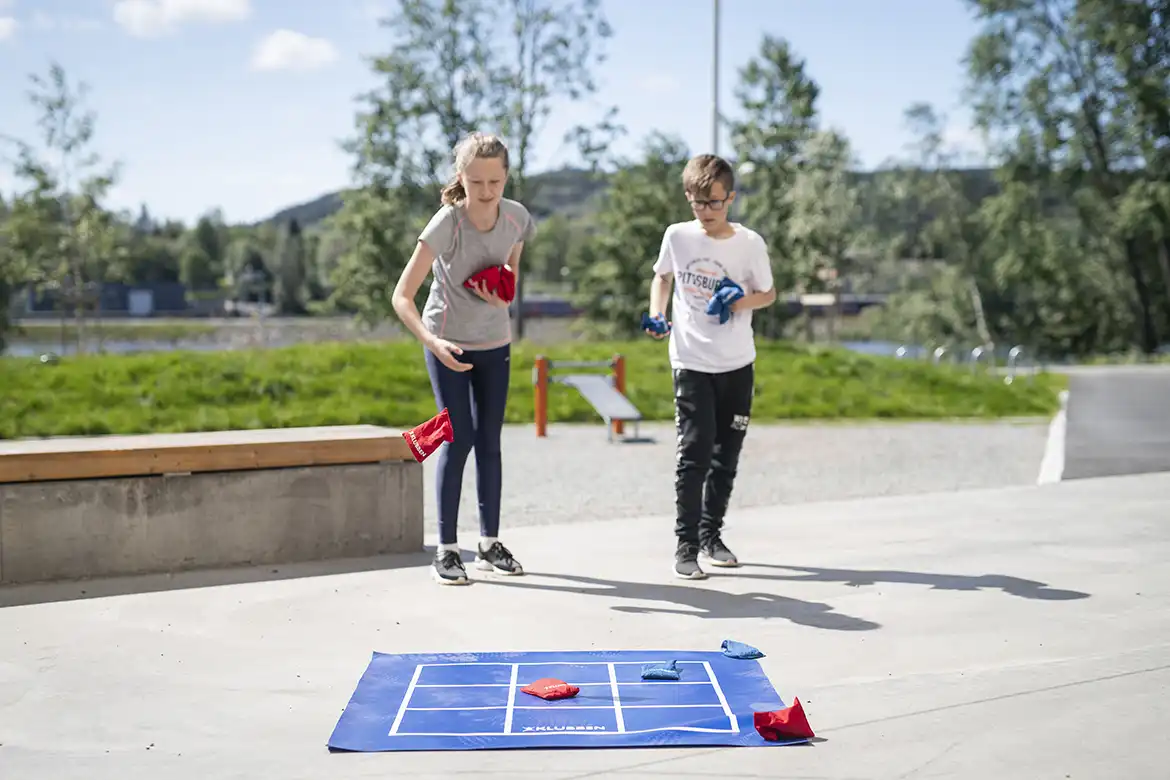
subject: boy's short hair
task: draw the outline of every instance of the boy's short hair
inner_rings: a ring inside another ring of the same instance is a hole
[[[721,183],[726,194],[730,194],[735,188],[735,175],[732,166],[724,158],[710,154],[701,154],[690,159],[684,169],[682,176],[684,191],[688,194],[703,197],[707,196],[715,183]]]

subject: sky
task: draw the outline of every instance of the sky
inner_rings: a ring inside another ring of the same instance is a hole
[[[250,222],[350,184],[350,160],[338,143],[353,133],[356,97],[376,83],[365,58],[386,49],[391,34],[376,22],[395,6],[394,0],[0,0],[0,134],[36,141],[36,113],[26,98],[31,73],[46,73],[51,60],[61,63],[71,80],[88,85],[87,103],[97,114],[94,151],[122,167],[109,206],[135,212],[145,203],[154,216],[191,222],[215,208],[230,222]],[[719,30],[721,111],[733,113],[736,73],[757,52],[764,33],[787,38],[820,86],[821,121],[849,136],[860,165],[869,169],[903,152],[908,139],[902,111],[916,100],[932,103],[949,118],[948,140],[974,154],[981,149],[960,98],[965,79],[961,60],[976,29],[963,0],[722,0]],[[694,153],[711,150],[713,0],[602,0],[615,35],[605,43],[606,62],[597,68],[598,92],[583,102],[559,101],[536,146],[533,172],[578,162],[573,148],[563,142],[563,132],[576,123],[600,120],[605,106],[616,106],[628,132],[617,151],[632,155],[655,129],[682,137]],[[6,164],[0,170],[0,191],[7,199],[18,185]],[[717,151],[729,153],[725,138]]]

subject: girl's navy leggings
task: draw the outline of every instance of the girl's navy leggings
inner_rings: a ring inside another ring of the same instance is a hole
[[[440,545],[457,544],[457,530],[464,471],[468,456],[474,448],[476,460],[477,490],[481,536],[498,537],[502,486],[501,435],[509,387],[511,345],[488,350],[466,350],[456,358],[473,366],[470,371],[456,372],[444,366],[430,350],[425,350],[426,363],[438,409],[448,408],[454,440],[441,448],[437,461],[437,496]]]

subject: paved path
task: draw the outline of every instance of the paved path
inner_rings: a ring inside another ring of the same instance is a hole
[[[424,556],[280,571],[286,579],[196,588],[225,581],[212,575],[145,578],[129,585],[158,591],[117,597],[121,583],[88,584],[81,600],[76,585],[2,590],[0,613],[0,775],[6,780],[194,780],[446,777],[656,780],[675,778],[1038,780],[1159,780],[1166,776],[1165,725],[1170,715],[1170,523],[1170,474],[1032,486],[749,509],[736,513],[731,540],[751,566],[695,584],[669,578],[668,516],[516,529],[510,539],[533,573],[519,581],[483,580],[468,588],[440,589],[427,579]],[[807,747],[775,749],[681,749],[330,755],[323,746],[372,652],[676,647],[714,649],[731,636],[767,651],[763,664],[782,697],[800,697],[823,742]]]
[[[1070,379],[1064,473],[1065,479],[1170,471],[1170,366],[1142,366],[1138,367],[1111,367],[1071,374]]]
[[[1048,420],[1016,422],[754,425],[749,434],[732,504],[737,508],[962,489],[1036,484],[1048,434]],[[603,426],[551,425],[547,439],[537,439],[532,426],[508,426],[503,439],[505,483],[503,502],[503,529],[536,524],[589,521],[625,516],[670,513],[673,506],[674,432],[672,425],[642,425],[643,437],[656,439],[654,444],[607,444]],[[478,533],[474,455],[465,472],[460,528],[466,540]],[[436,521],[434,486],[436,458],[425,463],[427,529],[433,529]]]

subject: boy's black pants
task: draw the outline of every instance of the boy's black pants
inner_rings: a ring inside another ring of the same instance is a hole
[[[674,370],[674,385],[678,441],[676,455],[676,534],[679,542],[698,546],[719,536],[730,500],[739,460],[751,413],[754,387],[754,364],[736,370],[717,374],[681,369]]]

